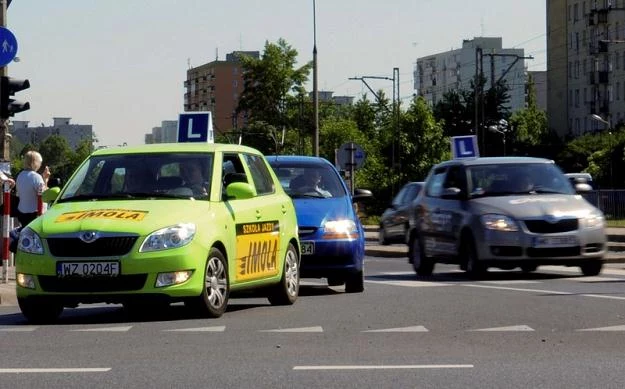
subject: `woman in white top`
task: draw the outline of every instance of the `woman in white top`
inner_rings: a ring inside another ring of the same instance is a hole
[[[28,224],[38,216],[38,197],[47,187],[47,183],[51,172],[47,165],[41,175],[37,172],[41,168],[42,162],[42,155],[36,151],[29,151],[24,155],[23,162],[24,169],[19,173],[16,180],[16,188],[19,199],[18,210],[18,220],[23,227]]]

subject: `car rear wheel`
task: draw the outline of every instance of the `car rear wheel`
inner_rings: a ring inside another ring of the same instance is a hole
[[[43,324],[55,322],[61,314],[64,308],[60,303],[49,301],[41,301],[22,298],[18,298],[18,304],[22,313],[30,323]]]
[[[298,297],[299,291],[300,276],[299,271],[299,261],[298,254],[294,246],[290,242],[285,256],[283,272],[280,282],[272,288],[268,296],[269,302],[273,305],[290,305],[294,304]]]
[[[227,268],[227,263],[224,256],[218,248],[212,248],[207,259],[204,272],[204,283],[202,293],[198,296],[185,301],[185,305],[201,316],[215,318],[222,316],[226,309],[229,296],[229,278]]]
[[[582,272],[584,276],[594,276],[599,275],[601,271],[603,266],[603,262],[598,260],[597,261],[589,262],[585,263],[580,266]]]
[[[383,226],[381,224],[378,229],[378,243],[381,245],[388,245],[389,243],[389,241],[386,235],[386,232]]]
[[[420,276],[429,276],[432,274],[435,264],[433,260],[425,255],[424,249],[419,237],[415,236],[411,242],[411,248],[410,252],[411,258],[411,262],[416,273]]]
[[[361,270],[357,272],[349,275],[348,276],[345,283],[345,293],[360,293],[364,291],[364,272],[365,271]]]

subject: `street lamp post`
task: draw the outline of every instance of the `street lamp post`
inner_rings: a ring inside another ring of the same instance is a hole
[[[606,125],[606,129],[608,133],[609,137],[609,145],[610,149],[609,151],[610,173],[610,185],[612,189],[614,187],[613,182],[613,159],[612,154],[613,142],[611,121],[609,117],[607,120],[597,114],[591,114],[591,119],[602,123]]]
[[[317,57],[316,34],[316,5],[315,0],[313,0],[313,99],[314,121],[313,152],[314,156],[319,156],[319,113],[318,90],[317,67]]]
[[[505,119],[501,119],[498,123],[497,125],[492,125],[488,126],[488,130],[492,132],[498,133],[502,135],[503,145],[503,156],[506,156],[506,140],[507,134],[509,130],[508,123]]]

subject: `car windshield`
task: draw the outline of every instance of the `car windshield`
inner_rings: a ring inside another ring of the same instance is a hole
[[[321,198],[342,197],[347,194],[341,182],[341,177],[330,167],[322,165],[310,165],[286,164],[282,162],[277,166],[272,166],[282,186],[289,195],[293,198]]]
[[[210,189],[213,155],[205,153],[156,153],[152,154],[125,154],[92,156],[79,167],[59,197],[59,202],[111,199],[177,198],[184,198],[207,199],[210,193]]]
[[[468,170],[470,175],[470,183],[469,192],[472,197],[481,196],[498,196],[528,194],[574,194],[575,192],[569,181],[556,165],[547,163],[520,163],[516,164],[484,165],[469,166]]]

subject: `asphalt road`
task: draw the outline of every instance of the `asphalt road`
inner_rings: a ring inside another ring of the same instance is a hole
[[[0,306],[0,387],[93,388],[123,387],[146,388],[162,387],[323,388],[623,388],[625,368],[625,264],[610,264],[599,277],[582,277],[577,269],[543,268],[530,276],[519,272],[490,272],[483,280],[469,280],[453,266],[438,265],[432,278],[418,278],[403,258],[366,258],[367,287],[363,294],[345,294],[341,288],[330,288],[315,280],[305,280],[298,302],[290,307],[271,307],[265,299],[242,295],[232,299],[227,313],[220,319],[199,319],[189,316],[182,306],[175,306],[155,318],[130,319],[118,306],[91,306],[65,311],[58,324],[43,326],[26,325],[16,306]]]

